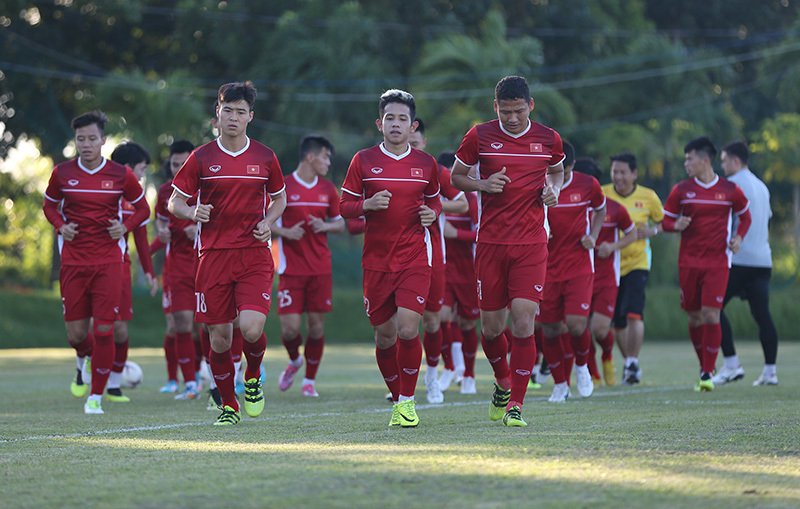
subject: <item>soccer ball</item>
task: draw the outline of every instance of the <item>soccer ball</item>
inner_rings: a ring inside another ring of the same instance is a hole
[[[122,379],[121,386],[125,388],[134,388],[141,384],[143,380],[143,372],[140,366],[136,363],[132,361],[126,361],[126,363],[122,373]]]

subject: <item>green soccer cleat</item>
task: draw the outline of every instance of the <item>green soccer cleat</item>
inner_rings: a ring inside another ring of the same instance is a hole
[[[402,422],[399,411],[399,403],[394,403],[392,408],[391,419],[390,417],[389,427],[400,427]]]
[[[531,378],[528,382],[528,389],[534,390],[538,390],[543,388],[542,384],[535,381]]]
[[[91,414],[97,415],[104,414],[101,404],[100,400],[94,399],[90,397],[86,402],[84,406],[84,413],[86,414],[93,415]]]
[[[694,388],[695,392],[709,392],[713,391],[715,387],[713,382],[710,378],[706,380],[700,379]]]
[[[216,426],[226,426],[235,425],[239,423],[241,419],[241,415],[239,411],[235,410],[231,407],[227,405],[223,407],[222,412],[218,417],[216,421],[213,425]]]
[[[106,396],[105,396],[108,401],[116,403],[127,403],[131,401],[129,397],[122,394],[121,389],[107,389]]]
[[[407,400],[395,404],[399,418],[400,426],[404,428],[418,426],[420,421],[415,409],[415,400]]]
[[[510,390],[503,390],[495,381],[494,386],[494,392],[489,407],[489,417],[491,421],[497,421],[503,419],[505,412],[505,408],[508,404],[511,392]]]
[[[244,409],[248,416],[253,417],[258,417],[263,412],[265,405],[264,395],[261,382],[259,378],[251,378],[245,382]]]
[[[527,427],[528,424],[523,419],[521,416],[521,410],[519,406],[514,406],[509,409],[505,413],[503,417],[503,424],[508,427]]]
[[[70,391],[73,396],[77,398],[82,398],[87,396],[89,389],[89,384],[84,383],[82,379],[80,370],[76,369],[76,375],[74,379],[70,385]]]

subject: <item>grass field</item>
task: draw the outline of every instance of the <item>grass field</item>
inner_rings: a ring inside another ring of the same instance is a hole
[[[550,387],[530,393],[523,414],[531,425],[524,429],[507,429],[485,417],[490,383],[488,363],[479,356],[478,397],[447,392],[444,406],[418,405],[422,425],[416,429],[387,429],[389,408],[371,348],[364,346],[333,346],[327,349],[318,380],[319,400],[303,399],[297,387],[280,394],[275,381],[284,364],[284,353],[273,347],[268,353],[267,409],[259,419],[246,419],[237,427],[220,429],[210,425],[216,414],[205,410],[206,402],[177,402],[156,392],[165,375],[160,350],[133,349],[130,356],[146,370],[144,386],[128,392],[135,400],[127,405],[104,403],[104,416],[84,416],[81,401],[70,397],[68,387],[74,364],[69,350],[0,350],[0,391],[5,403],[0,418],[0,465],[3,507],[157,508],[174,507],[373,507],[390,508],[643,507],[718,508],[759,507],[800,507],[800,367],[787,360],[800,358],[800,343],[781,344],[780,387],[751,387],[760,369],[761,355],[754,342],[741,341],[740,356],[745,362],[746,379],[704,395],[691,391],[697,366],[689,343],[647,343],[643,354],[644,385],[601,389],[591,398],[554,406],[545,402]]]

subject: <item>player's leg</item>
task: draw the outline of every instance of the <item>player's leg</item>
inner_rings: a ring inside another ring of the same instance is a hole
[[[445,290],[444,304],[439,314],[441,323],[442,335],[441,356],[444,368],[441,375],[438,380],[439,387],[443,392],[447,390],[455,378],[455,367],[452,354],[454,341],[459,330],[455,321],[456,317],[451,287],[447,284]],[[461,337],[458,335],[459,348],[460,348]]]
[[[89,268],[78,266],[62,266],[60,270],[60,289],[62,301],[62,308],[67,334],[67,341],[76,353],[76,374],[70,386],[70,390],[73,396],[80,398],[85,397],[89,391],[90,376],[84,377],[87,360],[91,358],[94,343],[94,339],[90,333],[90,325],[89,321],[92,313],[90,294],[87,290],[92,272]]]
[[[304,356],[306,365],[305,374],[302,384],[302,394],[307,397],[318,397],[319,395],[316,389],[316,378],[323,354],[325,341],[324,332],[325,319],[326,315],[324,312],[313,312],[309,311],[307,315],[308,333],[304,350]]]
[[[477,322],[477,318],[466,318],[462,315],[458,316],[458,324],[462,337],[462,347],[464,367],[463,375],[460,392],[462,394],[477,394],[475,378],[475,365],[478,347]]]
[[[71,392],[73,396],[81,398],[86,396],[90,387],[88,380],[83,380],[83,373],[85,363],[92,353],[93,341],[90,337],[89,333],[90,325],[90,318],[85,318],[65,322],[66,333],[68,342],[76,351],[76,361],[77,373],[71,385]]]
[[[569,279],[563,286],[565,323],[569,336],[569,341],[573,350],[576,379],[576,385],[579,393],[583,398],[591,395],[594,387],[588,367],[588,360],[591,344],[591,333],[588,327],[588,318],[591,307],[593,288],[593,275],[590,274]]]
[[[431,269],[431,278],[425,308],[422,319],[424,332],[423,342],[426,365],[425,383],[428,402],[432,404],[442,403],[444,399],[439,383],[437,369],[442,349],[443,333],[441,325],[441,311],[444,303],[445,287],[445,273],[444,266]]]
[[[536,347],[534,339],[534,320],[539,308],[539,302],[523,298],[514,298],[511,302],[511,336],[510,340],[513,344],[509,364],[511,379],[511,388],[503,419],[504,424],[508,426],[525,426],[528,424],[521,418],[521,411],[528,385],[536,358]]]
[[[541,323],[543,334],[543,353],[553,378],[554,386],[549,401],[556,403],[563,403],[570,395],[567,375],[564,366],[564,351],[561,339],[563,323],[565,316],[562,282],[548,282],[545,287],[544,295],[538,319]]]
[[[286,391],[293,385],[294,377],[303,365],[303,358],[300,354],[299,349],[302,343],[301,329],[302,317],[301,313],[288,313],[284,312],[279,309],[279,317],[281,329],[281,337],[282,343],[288,355],[289,359],[287,366],[281,373],[279,377],[279,387],[281,391]]]
[[[102,413],[101,400],[113,366],[115,350],[114,337],[114,322],[118,316],[121,294],[123,263],[113,263],[96,266],[87,288],[91,298],[92,327],[95,340],[92,357],[91,390],[84,408],[85,413]]]
[[[194,312],[190,309],[182,309],[188,306],[181,305],[173,313],[173,317],[175,324],[176,348],[176,356],[177,362],[184,380],[184,391],[175,397],[176,400],[193,400],[199,398],[199,392],[197,386],[195,363],[195,357],[196,353],[193,339],[194,319]]]
[[[590,321],[590,328],[593,337],[602,350],[601,358],[602,362],[602,368],[604,381],[607,386],[611,386],[616,385],[615,372],[613,357],[614,335],[611,327],[612,317],[597,311],[592,314]]]
[[[166,325],[163,346],[164,351],[168,378],[166,384],[160,388],[160,393],[174,393],[178,391],[178,385],[177,374],[178,368],[176,347],[175,326],[174,315],[169,311],[165,316]]]
[[[725,306],[736,296],[746,296],[745,289],[747,274],[743,267],[733,266],[731,269],[727,287],[723,303],[723,308],[720,314],[721,342],[721,347],[723,354],[723,366],[712,378],[715,385],[721,385],[739,380],[743,378],[745,373],[736,353],[732,330],[730,323],[724,311]]]
[[[729,276],[729,267],[706,269],[701,278],[701,314],[703,334],[702,368],[700,386],[700,390],[713,390],[713,385],[712,377],[721,343],[720,315],[723,303]],[[703,383],[707,379],[709,383]]]
[[[754,383],[754,385],[777,385],[778,381],[776,363],[778,347],[778,337],[776,328],[769,309],[769,282],[771,275],[771,269],[767,268],[752,269],[753,275],[749,282],[748,295],[748,301],[752,315],[757,323],[759,331],[759,337],[762,347],[764,358],[764,366],[762,373]]]
[[[645,327],[643,319],[646,300],[645,290],[649,276],[649,272],[645,270],[634,270],[627,276],[629,279],[627,291],[627,317],[628,325],[626,335],[626,365],[629,371],[627,383],[631,384],[640,383],[642,374],[639,355],[643,345]]]
[[[116,320],[113,325],[113,331],[115,347],[115,353],[113,362],[106,389],[106,398],[112,402],[130,402],[130,398],[122,393],[121,388],[122,376],[128,356],[129,341],[128,324],[128,320]]]

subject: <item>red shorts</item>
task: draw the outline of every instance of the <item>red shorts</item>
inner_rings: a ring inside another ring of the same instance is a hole
[[[445,292],[444,305],[455,309],[460,317],[467,320],[475,320],[479,318],[480,314],[477,287],[476,283],[453,283],[447,282]]]
[[[478,244],[476,249],[476,258],[475,263],[477,279],[477,287],[481,310],[492,311],[506,308],[514,298],[521,298],[533,301],[538,303],[542,301],[545,281],[547,258],[547,244],[518,245]]]
[[[117,320],[124,321],[129,321],[133,319],[132,296],[132,288],[131,265],[129,258],[123,263],[121,275],[121,290],[119,306],[119,312]]]
[[[60,282],[64,319],[66,322],[91,318],[107,322],[117,321],[121,291],[123,262],[105,264],[81,266],[62,266],[60,272]]]
[[[332,309],[332,274],[301,276],[283,275],[279,276],[279,289],[278,294],[279,302],[278,315],[299,314],[306,312],[317,313],[329,313]]]
[[[431,281],[425,310],[431,312],[438,313],[444,304],[446,278],[445,265],[431,268]]]
[[[720,268],[687,268],[679,267],[679,281],[681,293],[681,307],[687,311],[697,311],[704,307],[722,309],[730,270],[726,267]]]
[[[591,309],[593,280],[594,274],[586,274],[563,281],[548,281],[545,287],[544,298],[541,304],[539,317],[537,321],[546,324],[558,323],[563,321],[566,315],[572,315],[588,317]]]
[[[253,310],[267,315],[270,309],[272,284],[274,271],[273,261],[270,250],[265,248],[220,249],[208,251],[201,256],[197,269],[195,294],[196,298],[195,321],[212,325],[232,322],[241,310]]]
[[[181,311],[196,311],[195,280],[195,276],[171,271],[169,274],[169,282],[168,280],[169,293],[170,313]]]
[[[400,307],[409,309],[422,315],[425,309],[426,301],[425,297],[429,292],[431,277],[431,267],[417,267],[398,272],[383,272],[364,269],[363,274],[364,306],[371,324],[375,326],[383,324],[392,318]]]
[[[599,286],[593,288],[591,307],[591,312],[612,318],[613,318],[615,309],[618,291],[616,284],[607,284]]]

